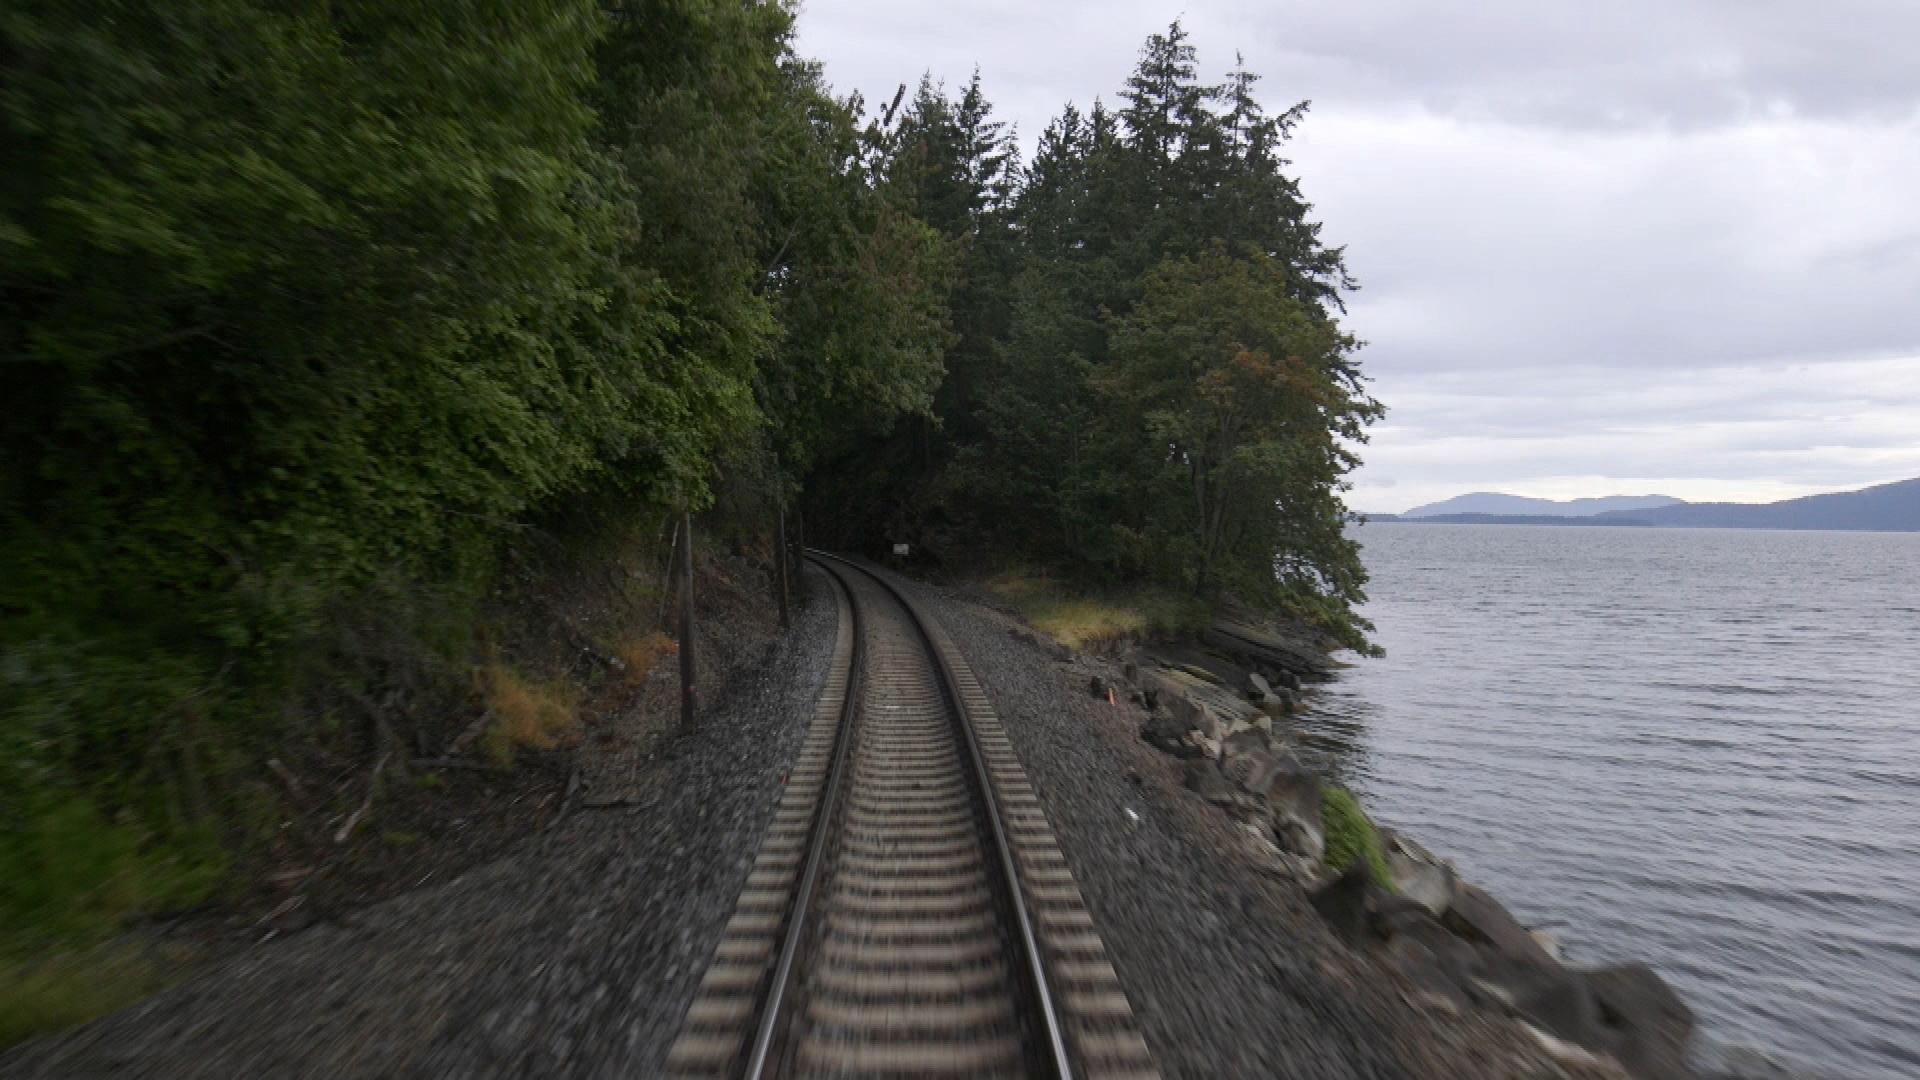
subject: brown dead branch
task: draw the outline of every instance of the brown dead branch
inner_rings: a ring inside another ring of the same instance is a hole
[[[333,841],[336,845],[345,843],[355,828],[370,810],[378,791],[380,778],[391,755],[390,750],[379,758],[369,778],[366,797],[358,808],[347,820],[334,835]]]

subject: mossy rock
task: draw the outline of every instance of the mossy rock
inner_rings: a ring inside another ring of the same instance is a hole
[[[1364,862],[1374,884],[1388,891],[1396,891],[1386,860],[1380,835],[1352,793],[1343,788],[1329,785],[1322,792],[1322,824],[1325,841],[1324,862],[1333,871],[1343,871],[1356,862]]]

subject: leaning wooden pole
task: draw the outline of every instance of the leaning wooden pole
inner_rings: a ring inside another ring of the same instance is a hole
[[[784,501],[782,499],[777,510],[777,543],[775,551],[779,616],[782,630],[790,627],[789,600],[789,563],[790,551],[787,544]]]
[[[772,454],[772,480],[776,514],[776,532],[774,552],[775,563],[773,585],[776,596],[780,625],[783,631],[790,628],[790,566],[786,527],[786,486],[777,449]]]
[[[695,722],[696,687],[693,561],[692,556],[693,538],[690,513],[683,513],[680,532],[679,560],[679,651],[681,690],[681,724],[683,729],[691,730]]]

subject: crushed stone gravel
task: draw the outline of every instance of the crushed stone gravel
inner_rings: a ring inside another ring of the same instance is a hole
[[[825,677],[836,618],[825,581],[817,579],[790,635],[738,664],[724,691],[705,703],[697,731],[666,741],[632,789],[645,792],[639,803],[577,812],[497,861],[441,886],[424,888],[241,954],[178,987],[74,1031],[33,1041],[0,1056],[0,1077],[524,1076],[655,1077],[743,882]]]

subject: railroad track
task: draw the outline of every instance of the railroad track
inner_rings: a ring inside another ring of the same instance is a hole
[[[1158,1075],[1114,970],[1030,784],[977,680],[941,627],[882,575],[825,553],[809,553],[831,580],[840,615],[831,672],[777,811],[668,1059],[668,1072],[681,1077],[1020,1076],[1143,1078]]]

